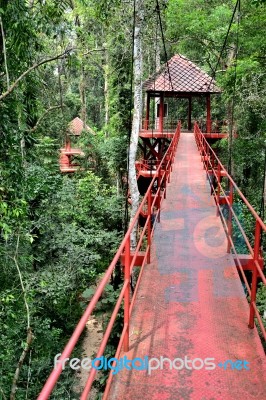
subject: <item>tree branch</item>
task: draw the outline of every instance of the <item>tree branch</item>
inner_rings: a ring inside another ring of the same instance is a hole
[[[16,80],[9,88],[8,90],[0,95],[0,101],[2,100],[10,94],[11,94],[16,87],[23,78],[29,74],[29,73],[37,68],[42,65],[53,61],[63,57],[69,54],[70,51],[74,49],[69,49],[56,56],[46,59],[34,64],[20,75]]]
[[[8,400],[7,399],[2,388],[0,386],[0,391],[2,394],[4,400]]]
[[[12,383],[10,396],[10,400],[15,400],[15,396],[17,388],[17,384],[19,377],[20,372],[27,354],[30,348],[33,339],[33,335],[32,330],[30,324],[30,314],[29,307],[26,296],[26,292],[20,269],[18,262],[18,253],[20,236],[18,234],[16,249],[14,257],[11,257],[13,260],[17,269],[23,294],[27,317],[27,333],[26,344],[22,352],[18,362],[17,366]]]
[[[97,48],[89,50],[88,51],[82,54],[82,56],[85,56],[94,52],[101,52],[105,51],[105,48]]]
[[[36,131],[39,125],[49,112],[53,111],[53,110],[61,108],[61,106],[61,105],[56,105],[57,106],[53,106],[49,107],[37,121],[35,125],[35,126],[30,129],[30,132],[32,132]],[[62,105],[63,107],[65,107],[65,105]]]
[[[33,336],[31,328],[30,327],[27,331],[27,335],[26,344],[25,348],[23,350],[18,363],[17,366],[13,380],[11,390],[10,396],[10,400],[15,400],[15,396],[17,388],[17,384],[20,372],[25,359],[28,352],[30,348],[33,338]]]

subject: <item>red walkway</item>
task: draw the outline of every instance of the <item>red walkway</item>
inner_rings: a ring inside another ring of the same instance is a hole
[[[150,375],[145,371],[121,371],[114,376],[109,399],[192,400],[260,399],[266,397],[266,386],[264,354],[256,329],[252,330],[248,329],[248,305],[232,257],[226,253],[226,239],[220,218],[216,216],[216,210],[192,133],[182,133],[179,143],[172,176],[172,181],[168,188],[167,197],[162,206],[161,223],[156,226],[152,250],[152,262],[145,267],[130,322],[130,351],[126,354],[128,359],[163,356],[173,360],[187,356],[192,360],[196,358],[214,358],[216,366],[214,370],[198,369],[189,370],[184,368],[180,370],[169,369],[166,361],[164,370],[153,370]],[[225,370],[222,363],[228,360],[246,360],[250,369],[232,370],[229,364]],[[200,367],[201,361],[197,360],[194,367]],[[176,364],[177,368],[181,365],[181,361]]]

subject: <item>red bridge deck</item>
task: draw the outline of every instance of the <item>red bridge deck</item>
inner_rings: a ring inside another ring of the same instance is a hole
[[[227,242],[220,218],[216,216],[216,209],[196,145],[193,133],[182,133],[175,160],[171,183],[168,188],[167,197],[162,206],[161,223],[156,226],[152,249],[152,262],[145,267],[130,321],[130,350],[126,354],[129,359],[146,356],[159,358],[163,356],[173,360],[177,358],[184,359],[186,355],[190,360],[210,358],[215,358],[216,368],[212,370],[200,369],[190,369],[170,370],[166,361],[164,370],[153,370],[150,376],[147,371],[121,371],[113,378],[109,399],[215,400],[238,399],[254,399],[265,398],[266,388],[264,352],[256,329],[250,330],[248,326],[249,308],[232,256],[226,252]],[[222,364],[227,360],[247,360],[249,369],[233,370],[228,363],[226,370]],[[195,362],[195,368],[201,367],[201,360]],[[181,365],[181,361],[177,361],[177,369]]]

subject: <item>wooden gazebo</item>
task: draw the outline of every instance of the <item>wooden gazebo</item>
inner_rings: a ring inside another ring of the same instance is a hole
[[[188,99],[188,130],[191,130],[192,126],[191,114],[192,112],[192,97],[206,97],[206,132],[211,134],[211,94],[217,93],[221,93],[221,91],[216,85],[215,81],[206,73],[185,57],[181,55],[174,55],[161,69],[147,80],[143,86],[146,92],[146,115],[143,128],[147,130],[149,129],[150,109],[150,101],[152,97],[159,98],[159,123],[157,129],[159,132],[163,132],[164,128],[165,102],[165,98],[173,97],[176,98],[184,98]]]

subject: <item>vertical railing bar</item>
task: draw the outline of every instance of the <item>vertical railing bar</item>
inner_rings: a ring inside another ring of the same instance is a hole
[[[124,295],[124,325],[127,325],[127,327],[124,340],[124,350],[126,353],[129,349],[129,319],[130,299],[130,284],[129,286],[130,278],[130,237],[129,235],[125,245],[125,260],[124,275],[124,279],[129,281]]]
[[[256,221],[255,230],[254,251],[253,261],[252,278],[251,291],[250,306],[250,310],[249,323],[248,325],[250,329],[254,329],[254,323],[255,313],[254,304],[256,305],[257,286],[258,276],[257,268],[255,262],[256,260],[258,263],[261,238],[261,227],[258,221]]]

